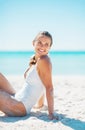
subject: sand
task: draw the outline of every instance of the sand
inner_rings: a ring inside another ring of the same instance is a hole
[[[31,114],[24,117],[8,117],[3,114],[5,113],[0,112],[0,130],[85,130],[85,76],[62,76],[56,75],[58,76],[53,76],[54,93],[55,113],[59,118],[59,120],[49,120],[48,115],[47,117],[48,112],[47,111],[47,107],[42,108],[41,110],[37,109],[32,109]],[[16,90],[18,91],[22,86],[23,82],[24,84],[24,80],[23,76],[7,76],[8,79]],[[45,101],[45,105],[47,105],[46,100]]]

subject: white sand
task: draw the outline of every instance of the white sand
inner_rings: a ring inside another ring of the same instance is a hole
[[[47,114],[47,110],[35,110],[37,111],[32,110],[31,114],[25,117],[6,117],[1,111],[0,114],[0,130],[85,130],[85,76],[55,76],[54,78],[53,76],[54,92],[55,110],[55,115],[56,113],[59,117],[59,119],[57,122],[56,120],[50,121],[48,118]],[[23,76],[17,76],[19,77],[13,76],[7,76],[13,86],[16,90],[19,90],[23,83]],[[46,100],[45,103],[46,105]]]

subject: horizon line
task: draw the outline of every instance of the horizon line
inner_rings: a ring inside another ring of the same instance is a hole
[[[62,53],[85,53],[85,50],[50,50],[49,53],[51,52]],[[16,53],[21,52],[21,53],[34,52],[34,50],[0,50],[0,53],[9,53],[13,52]]]

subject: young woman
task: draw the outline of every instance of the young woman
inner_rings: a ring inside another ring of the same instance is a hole
[[[46,93],[47,102],[48,108],[48,114],[50,119],[56,119],[58,118],[54,116],[54,103],[52,78],[52,67],[50,59],[48,55],[48,53],[51,47],[53,40],[52,42],[52,37],[50,33],[46,31],[43,31],[38,34],[33,41],[34,51],[35,49],[35,54],[31,59],[29,64],[29,68],[27,70],[24,75],[25,79],[25,82],[22,88],[19,92],[16,93],[14,89],[12,87],[6,78],[1,74],[0,75],[0,111],[4,112],[6,115],[11,116],[25,116],[25,115],[30,113],[31,108],[39,101],[39,107],[43,106],[43,101],[42,103],[43,97],[42,97],[45,91]]]

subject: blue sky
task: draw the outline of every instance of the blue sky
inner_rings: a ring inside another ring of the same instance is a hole
[[[54,43],[53,44],[52,49],[57,50],[74,50],[80,50],[85,51],[85,0],[38,0],[0,0],[0,50],[31,50],[33,49],[32,45],[32,41],[36,35],[39,31],[47,30],[48,31],[52,34]]]

